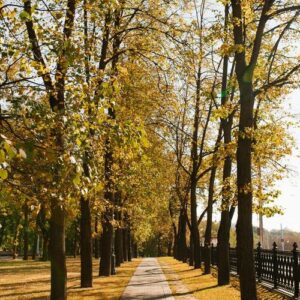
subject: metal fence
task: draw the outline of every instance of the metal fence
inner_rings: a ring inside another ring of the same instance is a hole
[[[269,250],[265,249],[261,249],[260,242],[254,252],[256,275],[258,282],[267,283],[276,289],[280,289],[292,294],[297,298],[299,297],[300,262],[300,256],[295,242],[293,245],[293,251],[279,251],[275,242],[273,244],[273,248]],[[230,248],[229,254],[230,260],[230,268],[231,272],[238,274],[238,268],[236,248]],[[217,263],[217,249],[213,244],[210,246],[211,260],[211,264],[216,267]],[[201,248],[203,254],[206,246]]]

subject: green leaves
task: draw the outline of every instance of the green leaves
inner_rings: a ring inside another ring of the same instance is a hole
[[[20,19],[24,22],[27,22],[32,20],[31,16],[25,11],[22,11],[19,15]]]
[[[81,182],[81,173],[77,172],[75,176],[72,181],[75,186],[80,186]]]
[[[3,144],[3,147],[9,159],[13,159],[17,154],[17,150],[13,147],[10,141],[6,140],[5,140]]]
[[[0,163],[1,163],[5,162],[6,156],[4,150],[0,149]]]
[[[4,180],[8,178],[8,171],[4,169],[0,169],[0,180]]]

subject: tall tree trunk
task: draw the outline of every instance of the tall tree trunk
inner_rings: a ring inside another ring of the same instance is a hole
[[[255,97],[253,89],[253,76],[260,53],[266,23],[269,19],[268,14],[274,4],[274,0],[263,1],[261,13],[255,35],[251,57],[247,61],[245,51],[235,51],[236,67],[236,73],[240,94],[240,111],[237,159],[238,218],[237,223],[237,250],[240,280],[241,300],[257,300],[253,249],[252,205],[253,205],[251,169],[251,155],[254,124],[253,115]],[[233,25],[234,40],[235,44],[239,44],[245,49],[245,32],[244,21],[241,2],[236,0],[231,0],[233,17],[238,21]]]
[[[90,203],[90,198],[85,199],[81,195],[80,205],[81,211],[80,234],[80,247],[81,249],[80,253],[81,257],[81,287],[84,288],[92,287],[92,282],[93,278],[92,273],[92,255],[93,257],[92,248],[92,231]],[[84,13],[84,42],[85,64],[86,85],[90,88],[90,74],[89,55],[88,26],[88,22],[87,1],[85,0],[83,1]],[[87,179],[91,177],[89,165],[92,158],[92,155],[89,150],[85,150],[83,158],[83,165],[84,175]],[[91,98],[89,93],[87,93],[87,99],[90,105],[91,103]],[[88,114],[91,118],[91,110],[89,106]],[[89,131],[89,137],[93,136],[92,130]]]
[[[114,260],[112,260],[114,253],[114,229],[112,224],[113,218],[113,209],[107,206],[103,217],[102,228],[103,228],[101,249],[100,271],[100,275],[105,276],[110,276],[114,271],[112,272],[112,268],[114,270],[114,265],[113,267]],[[105,159],[105,188],[104,198],[110,205],[114,205],[114,184],[112,171],[113,161],[113,155],[111,147],[110,138],[108,137],[106,138],[105,153],[104,157]],[[113,108],[109,108],[109,114],[112,119],[116,118],[115,117]]]
[[[208,198],[207,215],[207,220],[205,233],[205,237],[204,258],[205,268],[204,273],[206,274],[210,274],[211,272],[211,237],[212,225],[213,205],[214,187],[217,168],[217,167],[214,166],[211,171],[210,179],[209,184],[209,194]],[[219,143],[219,141],[216,142]]]
[[[95,259],[99,259],[100,255],[100,240],[98,234],[98,216],[95,216],[95,231],[94,248],[94,255]]]
[[[214,191],[215,181],[217,169],[218,160],[217,162],[217,153],[222,136],[222,126],[220,125],[217,138],[215,143],[214,152],[212,163],[212,167],[210,175],[209,186],[208,190],[209,190],[208,198],[207,213],[207,220],[205,234],[205,241],[204,246],[205,252],[204,261],[205,265],[205,269],[204,273],[206,274],[210,274],[211,272],[211,243],[212,221],[213,213]]]
[[[161,257],[162,255],[162,250],[161,239],[161,235],[159,235],[157,241],[157,257]]]
[[[189,264],[190,266],[194,266],[194,252],[193,237],[191,232],[190,235],[190,240],[189,255]]]
[[[172,254],[173,239],[173,236],[172,239],[171,238],[168,242],[167,252],[167,256],[169,256],[169,258]]]
[[[179,260],[178,253],[178,237],[179,235],[177,231],[176,230],[176,226],[173,226],[173,253],[172,253],[174,258],[178,260]]]
[[[120,266],[124,261],[123,256],[123,232],[122,228],[118,227],[115,232],[115,244],[116,262],[116,266]]]
[[[218,285],[220,286],[229,284],[230,280],[230,271],[229,248],[230,231],[231,223],[229,210],[230,202],[230,194],[231,189],[230,185],[230,181],[232,166],[232,159],[230,154],[226,154],[223,167],[223,180],[222,199],[221,210],[222,208],[220,225],[218,231],[218,243],[217,247],[218,263]],[[224,105],[227,103],[228,97],[228,88],[227,84],[228,70],[228,65],[229,59],[228,55],[224,55],[223,68],[222,87],[221,96],[221,104]],[[221,119],[221,124],[223,129],[225,149],[231,143],[232,137],[232,131],[233,113],[226,119]],[[226,36],[228,29],[229,4],[227,4],[225,7],[225,19],[224,30]],[[235,90],[232,90],[232,98]],[[232,72],[233,72],[234,67],[233,65]]]
[[[7,220],[8,219],[4,218],[1,225],[2,225],[0,229],[0,246],[1,248],[4,239],[4,235],[6,227],[7,223],[6,225]]]
[[[62,300],[66,299],[66,280],[67,276],[65,254],[65,224],[64,207],[65,203],[60,199],[59,195],[51,198],[50,242],[51,246],[51,300]],[[69,47],[63,47],[58,56],[57,61],[55,79],[55,84],[47,71],[41,75],[48,96],[49,104],[56,118],[56,125],[53,129],[53,136],[55,140],[55,144],[57,153],[55,181],[58,189],[63,188],[60,186],[61,180],[61,169],[60,156],[64,154],[63,125],[64,123],[62,119],[65,109],[65,81],[68,68],[67,59]],[[46,63],[43,57],[43,54],[39,44],[38,36],[35,31],[34,20],[32,16],[32,5],[30,0],[24,0],[24,11],[29,15],[25,22],[28,35],[34,60],[38,63],[45,69],[47,69]],[[70,40],[73,30],[76,6],[76,0],[68,0],[66,5],[64,26],[63,29],[63,44],[67,45]]]
[[[134,242],[133,245],[133,258],[137,258],[138,256],[138,246],[136,242]]]
[[[13,246],[13,259],[16,259],[17,255],[17,243],[18,237],[19,233],[18,235],[18,230],[20,222],[20,219],[18,218],[15,225],[14,231]]]
[[[50,233],[50,247],[51,251],[50,255],[51,265],[51,300],[63,300],[67,298],[66,292],[67,272],[66,268],[65,245],[65,222],[64,209],[61,204],[56,198],[52,198],[51,205]]]
[[[128,261],[130,262],[132,259],[132,246],[131,235],[131,231],[129,226],[127,231],[128,233],[128,239],[127,237],[128,241]]]
[[[230,180],[232,168],[232,158],[228,155],[227,155],[224,162],[223,171],[223,179],[222,202],[222,208],[220,225],[218,231],[218,243],[217,247],[218,263],[218,286],[229,284],[230,280],[230,272],[229,249],[230,232],[231,224],[231,217],[229,209],[231,189],[229,180]],[[224,140],[225,146],[231,142],[232,117],[228,122],[224,123]]]
[[[197,183],[196,179],[191,182],[191,232],[192,238],[193,252],[193,256],[194,266],[196,269],[201,268],[201,259],[200,240],[200,236],[198,227],[197,210],[197,198],[196,193]]]
[[[128,261],[128,239],[127,228],[123,228],[123,257],[124,261]]]
[[[118,223],[118,225],[115,231],[115,253],[116,265],[117,267],[121,265],[124,261],[123,256],[123,231],[121,227],[122,225],[122,213],[120,209],[121,209],[121,193],[119,192],[118,191],[115,195],[115,202],[117,207],[115,211],[115,214],[116,220]]]
[[[50,248],[49,243],[49,237],[50,236],[47,235],[43,236],[42,243],[42,261],[46,261],[49,260],[50,255],[49,248]]]
[[[36,259],[37,251],[39,237],[37,229],[37,227],[34,233],[34,239],[32,247],[32,260],[35,260]]]
[[[81,195],[80,205],[81,209],[80,230],[80,245],[81,249],[80,253],[81,257],[81,287],[84,288],[88,287],[92,287],[92,240],[91,223],[91,219],[90,202]]]
[[[101,254],[100,265],[99,276],[110,276],[112,267],[111,261],[112,255],[113,232],[113,226],[110,221],[109,219],[104,219],[102,223],[103,233],[102,231],[101,246]]]
[[[47,225],[46,214],[46,210],[44,202],[41,202],[40,209],[40,210],[37,215],[37,219],[36,222],[40,229],[42,234],[42,258],[41,256],[42,261],[47,261],[49,258],[49,237],[50,233]]]
[[[23,260],[28,260],[28,256],[29,240],[29,219],[28,221],[29,215],[29,208],[27,203],[25,203],[23,207],[24,215],[24,219],[23,236]]]
[[[218,263],[218,285],[220,286],[229,284],[230,280],[229,242],[230,234],[230,228],[231,224],[229,214],[228,191],[228,187],[224,187],[223,189],[221,218],[220,225],[218,231],[218,243],[217,247]],[[230,178],[231,174],[231,157],[227,156],[225,159],[223,170],[223,182],[227,183],[226,179]]]
[[[251,154],[252,140],[247,132],[243,138],[241,134],[246,132],[247,128],[253,128],[253,109],[254,101],[253,88],[251,83],[240,83],[240,94],[241,107],[239,128],[240,134],[238,139],[237,160],[237,178],[238,200],[237,240],[237,248],[240,270],[240,279],[242,300],[251,299],[256,300],[256,284],[254,264],[253,241],[252,210],[252,195],[251,172]]]
[[[178,230],[177,253],[178,259],[183,262],[186,262],[188,255],[186,254],[188,254],[186,238],[186,229],[187,225],[185,209],[181,207],[180,212],[178,226]]]

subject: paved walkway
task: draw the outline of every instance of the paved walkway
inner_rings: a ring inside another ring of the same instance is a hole
[[[125,290],[121,300],[137,300],[141,299],[156,300],[175,300],[170,289],[169,285],[163,272],[159,264],[155,258],[145,258],[138,267]]]

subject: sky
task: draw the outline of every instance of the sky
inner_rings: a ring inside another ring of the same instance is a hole
[[[281,194],[275,203],[283,208],[284,212],[284,216],[278,215],[271,218],[264,218],[264,228],[269,229],[280,229],[280,227],[291,229],[300,232],[300,127],[298,128],[289,128],[296,141],[297,147],[293,152],[291,156],[287,157],[286,161],[289,168],[293,170],[289,176],[277,183],[277,188],[281,190]],[[295,91],[287,98],[285,108],[288,112],[292,112],[296,119],[299,120],[299,126],[300,124],[300,89]],[[258,225],[258,219],[256,214],[253,219],[254,225]]]

